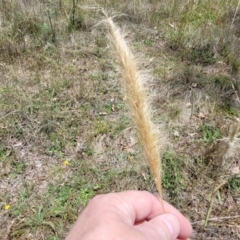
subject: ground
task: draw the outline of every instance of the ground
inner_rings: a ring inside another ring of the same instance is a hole
[[[131,119],[131,112],[126,101],[115,53],[111,47],[111,42],[107,36],[107,29],[100,23],[103,17],[94,1],[38,1],[33,5],[23,1],[2,1],[0,7],[0,70],[1,74],[0,95],[0,235],[2,239],[63,239],[81,211],[92,197],[98,194],[128,190],[147,190],[153,193],[157,193],[150,170],[144,158],[137,131]],[[239,71],[240,61],[239,26],[240,22],[239,1],[213,0],[215,1],[184,1],[180,4],[175,1],[136,1],[132,2],[98,1],[100,7],[104,7],[108,13],[116,16],[114,20],[123,31],[141,70],[145,71],[148,76],[145,87],[153,108],[155,124],[164,129],[167,141],[167,145],[162,157],[162,167],[163,197],[183,212],[193,225],[194,231],[192,239],[240,239],[240,207],[239,116],[240,102],[239,98],[240,80]]]

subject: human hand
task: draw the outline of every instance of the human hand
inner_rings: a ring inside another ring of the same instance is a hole
[[[127,239],[136,240],[145,240],[149,239],[154,240],[165,240],[188,239],[192,232],[192,227],[188,220],[176,209],[165,201],[163,201],[165,212],[165,214],[162,206],[162,202],[155,196],[146,191],[124,191],[126,192],[115,193],[111,193],[94,197],[79,217],[66,238],[66,240],[97,240],[113,240]]]

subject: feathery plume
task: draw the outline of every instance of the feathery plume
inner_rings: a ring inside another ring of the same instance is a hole
[[[111,17],[106,18],[106,22],[119,63],[121,67],[122,77],[127,99],[129,103],[132,114],[133,120],[137,128],[142,145],[144,149],[145,155],[153,175],[158,192],[161,198],[162,197],[161,176],[161,165],[160,148],[164,145],[163,143],[159,144],[160,138],[159,131],[154,125],[152,121],[151,107],[150,107],[148,99],[144,90],[143,81],[144,83],[144,75],[142,75],[138,68],[135,60],[132,53],[127,45],[125,40],[121,33],[120,28],[116,26]]]

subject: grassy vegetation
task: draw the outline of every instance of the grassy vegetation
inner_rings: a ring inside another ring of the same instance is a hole
[[[153,72],[149,93],[152,96],[156,122],[164,125],[169,137],[170,144],[163,157],[163,183],[165,199],[177,207],[193,222],[194,232],[192,239],[240,239],[239,199],[240,183],[239,141],[240,79],[239,75],[240,59],[240,9],[238,0],[166,1],[144,0],[132,1],[103,1],[85,0],[13,1],[0,0],[0,7],[0,162],[0,239],[63,239],[79,213],[93,196],[97,194],[133,189],[146,190],[155,193],[154,181],[144,160],[126,104],[119,80],[120,76],[113,65],[114,59],[109,49],[105,30],[100,27],[93,27],[103,18],[97,6],[117,14],[116,22],[126,30],[128,39],[134,52],[141,60],[141,69]]]

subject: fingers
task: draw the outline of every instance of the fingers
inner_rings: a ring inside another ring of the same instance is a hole
[[[180,231],[180,225],[178,220],[174,215],[168,214],[164,214],[157,217],[156,217],[149,221],[145,222],[142,224],[136,227],[140,232],[141,230],[142,234],[146,236],[146,239],[151,239],[156,240],[160,239],[169,240],[176,240],[179,235]]]
[[[128,191],[124,192],[107,194],[94,197],[86,208],[79,217],[69,234],[69,236],[83,236],[84,233],[89,233],[93,234],[94,230],[99,234],[96,229],[100,229],[103,234],[104,231],[99,228],[106,228],[108,231],[113,230],[113,226],[119,226],[113,231],[115,232],[121,226],[128,230],[128,234],[131,232],[145,235],[147,239],[162,239],[166,240],[179,238],[182,239],[186,239],[190,237],[192,232],[192,227],[188,220],[176,209],[165,201],[160,202],[158,198],[148,192],[134,191]],[[164,203],[165,214],[164,214],[162,202]]]
[[[125,223],[131,226],[138,222],[146,220],[151,220],[160,215],[164,213],[169,213],[175,216],[178,220],[180,227],[179,238],[184,239],[188,238],[192,234],[192,229],[191,225],[187,219],[176,209],[171,205],[164,201],[162,201],[161,203],[158,198],[148,192],[140,191],[125,191],[125,192],[106,194],[108,195],[102,195],[102,197],[98,198],[98,202],[102,209],[102,211],[104,207],[109,210],[111,209],[119,214],[115,214],[116,217]],[[164,206],[164,211],[163,209],[162,202],[163,202]]]

